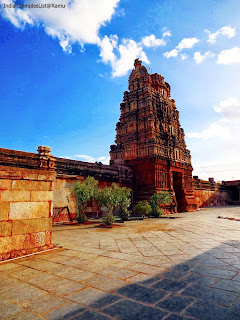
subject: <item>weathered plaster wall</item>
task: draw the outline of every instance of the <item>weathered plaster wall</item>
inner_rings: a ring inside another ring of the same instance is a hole
[[[217,183],[213,180],[215,179],[209,178],[209,181],[201,180],[196,175],[193,179],[193,187],[194,195],[196,199],[198,208],[205,207],[221,206],[225,206],[227,203],[228,195],[226,190],[222,184],[218,183]]]
[[[206,190],[199,190],[195,189],[194,192],[195,197],[197,202],[198,208],[205,207],[219,206],[223,206],[226,205],[227,197],[227,195],[225,191],[217,190],[218,191]]]
[[[0,260],[11,258],[40,251],[51,247],[52,213],[53,200],[52,183],[54,179],[54,175],[46,170],[27,169],[23,168],[0,166]]]
[[[56,179],[53,182],[53,199],[54,207],[63,207],[68,206],[72,217],[74,220],[76,213],[76,203],[74,198],[71,193],[75,183],[84,181],[86,177],[77,176],[57,175]],[[98,216],[101,217],[103,213],[101,209],[98,205],[97,201],[92,201],[87,208],[86,215],[90,218]],[[67,211],[65,210],[59,214],[57,218],[54,219],[54,223],[62,222],[68,220]],[[98,187],[103,188],[111,186],[113,182],[109,181],[98,181]],[[114,182],[119,186],[123,186],[123,184]]]

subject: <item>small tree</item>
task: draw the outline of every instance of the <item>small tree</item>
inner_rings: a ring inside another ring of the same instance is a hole
[[[134,213],[143,217],[144,217],[150,213],[151,211],[152,210],[150,205],[147,200],[143,200],[145,201],[141,201],[136,204],[134,208]]]
[[[169,192],[165,192],[161,191],[160,192],[153,195],[152,196],[150,199],[151,211],[151,216],[155,217],[159,217],[163,215],[164,213],[162,209],[160,208],[162,204],[164,204],[171,203],[172,199],[171,195]]]
[[[130,189],[118,187],[116,184],[113,184],[112,187],[107,188],[98,190],[98,194],[97,198],[100,206],[105,206],[107,210],[106,216],[102,219],[106,226],[107,225],[112,225],[115,220],[115,218],[113,214],[113,210],[118,206],[122,206],[123,209],[126,210],[130,203],[131,202],[127,200],[130,195],[131,190]]]
[[[130,215],[130,211],[128,209],[131,203],[131,189],[124,187],[120,188],[118,188],[119,196],[119,202],[118,209],[118,213],[122,220],[124,221],[128,220]]]
[[[83,223],[87,221],[87,218],[85,214],[88,202],[96,198],[97,189],[98,181],[96,180],[92,177],[87,177],[85,181],[83,183],[77,182],[74,186],[72,192],[72,193],[75,198],[77,205],[77,212],[76,219],[79,223]]]

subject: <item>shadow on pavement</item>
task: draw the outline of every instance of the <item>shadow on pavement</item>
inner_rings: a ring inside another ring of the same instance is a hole
[[[158,319],[175,320],[193,319],[208,320],[234,320],[240,319],[240,242],[236,241],[228,241],[192,259],[179,264],[164,273],[152,277],[147,280],[130,284],[115,290],[108,293],[103,293],[101,297],[97,299],[93,298],[95,289],[88,288],[86,292],[89,296],[89,300],[81,301],[81,295],[84,290],[74,294],[72,300],[84,305],[81,307],[76,304],[72,303],[57,309],[46,315],[47,319],[102,320],[112,319],[127,320],[137,320],[141,319],[152,320]]]

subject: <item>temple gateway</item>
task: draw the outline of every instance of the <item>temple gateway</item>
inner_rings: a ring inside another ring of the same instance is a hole
[[[194,211],[198,208],[193,191],[192,180],[192,169],[190,151],[186,148],[184,130],[180,127],[179,114],[175,104],[175,100],[170,98],[171,92],[170,85],[164,81],[164,77],[157,73],[149,74],[146,68],[139,59],[135,59],[134,68],[129,77],[129,82],[128,91],[124,92],[123,102],[120,105],[121,114],[119,121],[116,125],[116,136],[115,145],[111,145],[110,158],[110,165],[121,166],[123,165],[131,168],[133,172],[133,186],[134,202],[147,199],[152,195],[160,191],[171,191],[173,197],[173,201],[170,207],[172,212]]]

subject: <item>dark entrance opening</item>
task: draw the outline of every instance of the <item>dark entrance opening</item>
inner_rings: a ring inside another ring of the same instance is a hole
[[[239,197],[239,189],[236,187],[231,187],[230,190],[231,200],[234,201],[238,201],[240,200]]]
[[[174,190],[177,203],[177,210],[178,212],[182,212],[186,211],[187,207],[187,202],[186,204],[185,195],[183,190],[182,181],[182,173],[180,172],[173,172],[173,188]]]

